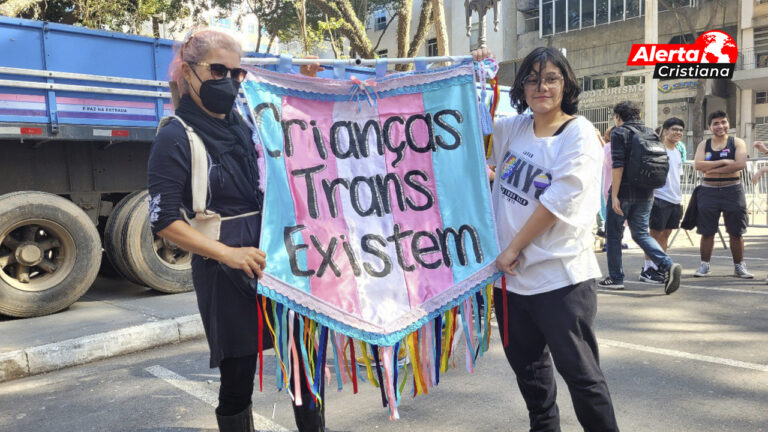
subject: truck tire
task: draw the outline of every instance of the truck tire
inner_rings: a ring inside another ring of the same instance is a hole
[[[145,198],[132,203],[133,208],[128,217],[123,229],[122,244],[123,261],[141,281],[145,285],[160,292],[169,293],[187,292],[193,289],[191,269],[191,254],[172,243],[153,234],[150,227],[148,203]]]
[[[12,193],[0,196],[0,313],[14,317],[31,317],[51,314],[66,308],[79,299],[90,287],[97,276],[102,254],[98,231],[84,211],[67,199],[48,193],[32,191]]]
[[[117,272],[129,281],[139,285],[144,285],[129,265],[125,262],[123,256],[124,242],[124,229],[131,212],[134,208],[136,203],[146,198],[148,194],[146,190],[141,190],[132,193],[124,197],[114,208],[107,221],[104,231],[104,246],[105,252],[110,262]]]

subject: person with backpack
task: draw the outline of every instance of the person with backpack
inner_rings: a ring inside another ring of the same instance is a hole
[[[624,222],[627,221],[633,239],[653,261],[663,279],[664,290],[665,294],[671,294],[679,288],[682,267],[672,261],[659,244],[649,233],[649,222],[653,199],[653,189],[663,186],[666,182],[668,170],[668,156],[656,132],[640,123],[640,110],[633,102],[625,101],[616,105],[613,110],[613,116],[616,126],[611,135],[612,171],[612,185],[610,191],[606,221],[606,251],[609,275],[599,282],[598,286],[610,289],[624,289],[624,275],[622,264],[622,253],[621,244]]]
[[[682,204],[681,178],[683,163],[686,159],[687,154],[685,145],[682,141],[685,125],[682,119],[673,117],[666,120],[660,130],[660,135],[666,150],[669,162],[669,169],[666,182],[662,187],[654,190],[654,195],[650,218],[650,234],[660,245],[665,252],[667,251],[668,241],[671,232],[679,227],[683,212]],[[653,262],[646,254],[644,266],[640,274],[640,281],[651,283],[661,284],[665,281]]]
[[[730,238],[730,245],[734,266],[734,276],[750,280],[755,276],[748,272],[744,260],[744,243],[743,236],[746,232],[748,221],[745,192],[741,183],[739,172],[746,167],[747,152],[745,143],[742,139],[728,136],[729,123],[726,112],[719,110],[708,115],[708,125],[713,137],[702,142],[698,145],[694,161],[695,169],[703,173],[703,178],[697,197],[698,202],[697,231],[701,236],[700,245],[701,264],[698,270],[694,273],[694,277],[705,277],[710,275],[710,261],[714,245],[714,237],[717,232],[721,212],[723,215],[726,230]]]

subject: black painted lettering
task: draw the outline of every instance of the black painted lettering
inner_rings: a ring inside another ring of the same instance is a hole
[[[338,241],[337,237],[331,237],[328,247],[325,251],[316,235],[310,235],[310,239],[313,245],[321,256],[322,258],[322,262],[318,268],[316,276],[320,278],[325,274],[326,268],[330,267],[336,277],[340,277],[342,273],[334,261],[333,258]]]
[[[436,150],[434,135],[434,130],[432,122],[431,114],[420,115],[422,114],[417,114],[409,117],[406,121],[405,127],[406,139],[407,144],[414,152],[421,153],[425,153]],[[427,125],[428,139],[426,145],[423,147],[419,147],[413,134],[413,129],[417,121],[421,120]]]
[[[358,259],[348,241],[344,235],[339,236],[341,237],[343,249],[344,250],[348,258],[352,268],[353,274],[357,277],[361,276],[362,273]]]
[[[295,125],[299,125],[300,129],[303,131],[307,129],[307,125],[306,122],[300,119],[292,119],[290,120],[285,120],[281,122],[284,138],[284,149],[287,157],[291,157],[293,154],[293,145],[290,130],[291,126]]]
[[[427,186],[418,182],[414,177],[420,177],[424,182],[429,181],[429,178],[427,174],[420,170],[412,170],[405,174],[404,181],[407,185],[426,198],[425,204],[421,205],[416,204],[414,200],[409,197],[406,198],[406,202],[411,209],[415,211],[424,211],[432,208],[434,201],[434,197]]]
[[[332,153],[339,159],[346,159],[353,156],[355,159],[359,159],[360,155],[357,147],[356,140],[352,124],[354,123],[350,121],[338,121],[333,123],[330,130],[330,145]],[[339,139],[339,134],[342,129],[346,130],[349,146],[345,151],[341,149],[340,144],[342,140]]]
[[[265,102],[258,105],[252,110],[252,114],[254,119],[254,125],[257,130],[262,127],[262,120],[263,112],[268,109],[271,111],[274,117],[275,121],[280,122],[281,120],[280,113],[276,105],[269,102]],[[265,149],[267,149],[267,154],[271,157],[275,158],[280,157],[282,151],[276,150],[268,150],[265,144]]]
[[[452,150],[458,148],[462,143],[462,137],[458,130],[456,129],[447,122],[443,120],[443,116],[449,115],[454,117],[460,125],[463,121],[462,114],[457,110],[443,110],[435,113],[434,120],[435,124],[440,127],[454,137],[454,143],[449,145],[445,142],[441,136],[436,136],[436,142],[439,147],[448,150]]]
[[[349,187],[350,191],[350,201],[352,207],[358,215],[365,217],[374,214],[379,217],[382,216],[382,208],[381,201],[376,184],[374,179],[369,177],[359,176],[352,179]],[[361,185],[367,186],[369,192],[370,202],[367,209],[360,202],[361,196]]]
[[[355,136],[355,140],[360,154],[364,159],[370,156],[369,138],[372,130],[378,153],[383,155],[383,143],[381,135],[381,128],[379,122],[376,120],[368,120],[362,128],[359,123],[354,123],[353,125]]]
[[[322,184],[326,198],[329,208],[330,215],[332,218],[336,218],[339,212],[338,205],[336,198],[336,188],[341,185],[348,189],[350,188],[350,184],[348,180],[344,178],[337,178],[331,181],[324,179],[322,180]]]
[[[303,176],[307,187],[307,200],[308,212],[313,219],[317,219],[319,215],[316,190],[314,183],[313,175],[323,171],[326,167],[325,163],[317,166],[301,169],[291,171],[292,176]]]
[[[371,244],[372,242],[376,242],[383,248],[385,248],[387,244],[383,236],[371,234],[365,234],[361,240],[361,246],[363,251],[376,257],[382,262],[382,266],[381,270],[376,270],[369,262],[364,262],[363,266],[365,270],[370,276],[382,278],[387,276],[392,271],[392,263],[385,250],[378,248]]]
[[[304,270],[300,270],[298,262],[298,252],[309,247],[304,243],[298,244],[294,243],[293,234],[307,228],[303,224],[291,227],[284,227],[284,244],[289,258],[289,262],[292,274],[299,277],[307,277],[311,276],[315,273],[312,269]]]
[[[312,128],[313,137],[318,153],[323,160],[327,159],[327,151],[324,139],[319,129],[316,125],[317,124],[315,120],[311,120],[309,125],[313,127]]]
[[[396,254],[398,263],[403,270],[407,272],[414,271],[416,267],[413,265],[406,262],[404,251],[401,241],[402,240],[412,235],[414,231],[410,230],[404,231],[400,231],[400,225],[395,223],[394,227],[394,231],[392,236],[387,237],[387,240],[395,244]]]
[[[437,237],[432,233],[425,231],[418,231],[414,234],[411,246],[411,251],[416,262],[421,266],[428,269],[437,269],[442,263],[440,259],[431,263],[424,260],[423,256],[433,254],[440,251],[440,249]],[[420,246],[421,239],[426,239],[431,243],[425,247]]]
[[[464,266],[468,264],[466,249],[464,241],[464,234],[468,233],[471,239],[476,262],[483,263],[483,255],[480,243],[479,235],[473,226],[465,224],[459,227],[458,233],[454,228],[450,227],[444,230],[439,228],[436,230],[443,255],[443,260],[447,267],[452,267],[452,262],[447,239],[449,235],[453,237],[455,249],[457,253],[460,265]]]
[[[391,128],[394,123],[399,123],[404,126],[405,122],[404,119],[400,116],[388,117],[384,123],[383,128],[383,140],[384,144],[389,151],[397,154],[395,159],[392,163],[392,167],[397,167],[404,157],[404,153],[407,145],[406,141],[400,141],[397,146],[393,146],[391,139]],[[379,148],[379,152],[383,155],[383,149]]]
[[[375,179],[378,192],[381,202],[383,211],[388,214],[392,212],[392,201],[389,184],[394,185],[394,194],[398,204],[398,207],[401,211],[405,211],[404,192],[403,186],[399,177],[396,173],[389,173],[384,176],[376,175]]]

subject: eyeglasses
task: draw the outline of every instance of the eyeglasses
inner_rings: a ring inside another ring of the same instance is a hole
[[[247,75],[247,70],[240,68],[229,68],[223,64],[215,63],[211,64],[204,62],[187,62],[192,65],[207,66],[209,69],[211,76],[215,79],[222,79],[230,75],[235,82],[242,83]]]
[[[684,129],[682,128],[670,128],[669,131],[675,133],[683,133],[684,131]]]
[[[564,80],[563,76],[559,75],[551,74],[541,78],[541,81],[536,75],[531,75],[524,79],[522,83],[525,90],[533,90],[538,88],[540,84],[544,85],[548,88],[558,87],[563,80]]]

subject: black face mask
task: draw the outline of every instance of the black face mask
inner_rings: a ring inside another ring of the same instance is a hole
[[[198,94],[204,107],[211,112],[218,114],[229,114],[233,107],[235,101],[239,92],[240,83],[233,81],[231,77],[227,77],[220,79],[213,79],[202,81],[193,69],[196,76],[202,83]]]

